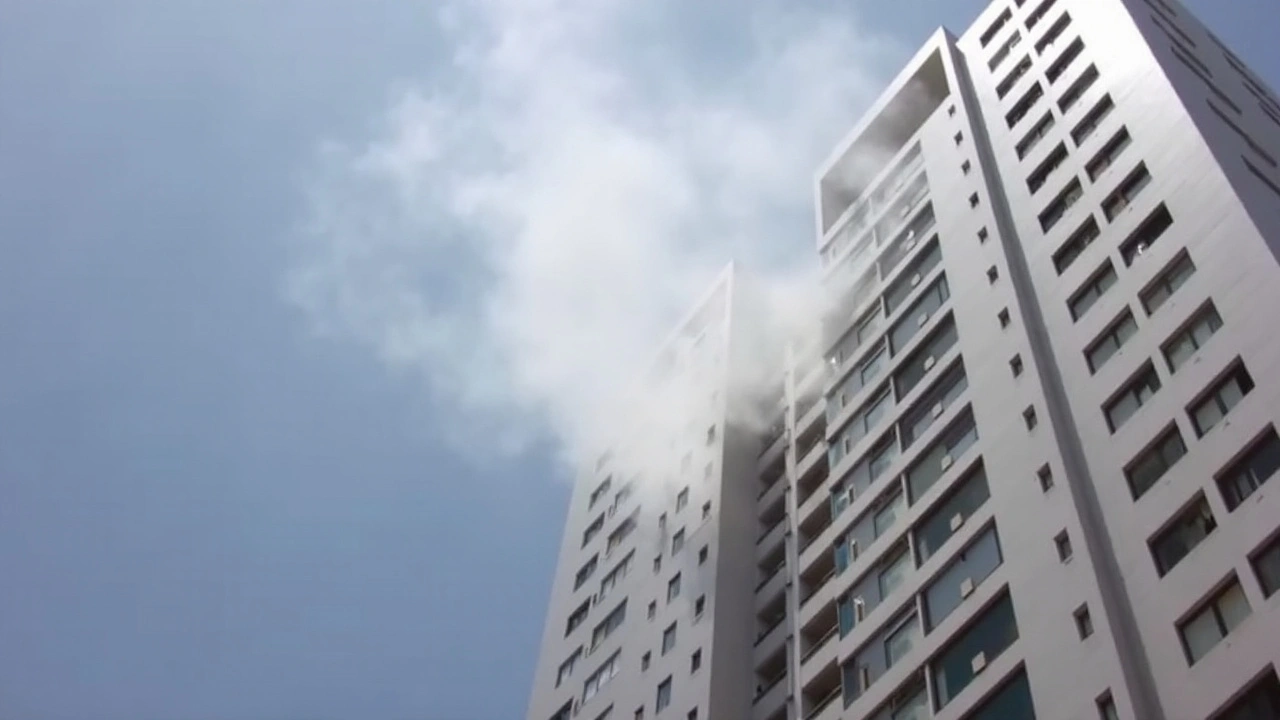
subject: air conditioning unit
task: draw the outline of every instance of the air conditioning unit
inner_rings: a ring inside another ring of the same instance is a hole
[[[971,668],[974,675],[981,673],[985,668],[987,664],[985,653],[980,651],[971,659]]]
[[[858,543],[856,539],[850,540],[848,545],[849,549],[849,553],[850,561],[858,557],[859,549]],[[860,598],[858,601],[860,602]]]
[[[950,468],[953,462],[952,458],[949,454],[942,456],[940,464],[941,470],[945,471]]]
[[[923,367],[926,372],[932,369],[936,362],[935,357],[929,356],[924,360]]]
[[[917,325],[921,327],[929,320],[929,314],[923,311],[917,319]]]
[[[869,666],[865,665],[859,665],[859,676],[860,692],[865,692],[869,687],[871,683],[870,670]]]
[[[960,528],[964,521],[964,517],[962,513],[958,512],[952,516],[950,520],[950,528],[953,533]]]
[[[860,622],[864,619],[866,610],[865,601],[860,597],[856,597],[853,601],[854,616],[856,621]]]
[[[971,578],[965,578],[960,584],[960,595],[962,599],[966,598],[974,591],[974,584]]]
[[[920,273],[914,273],[910,279],[910,285],[913,287],[918,286],[922,278]]]
[[[936,402],[932,408],[932,414],[934,418],[940,417],[943,413],[945,409],[941,402]],[[931,362],[932,358],[929,359]]]

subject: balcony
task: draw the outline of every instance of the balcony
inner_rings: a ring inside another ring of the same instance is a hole
[[[785,600],[784,591],[786,584],[785,562],[781,562],[770,571],[762,574],[763,578],[758,584],[756,590],[756,600],[757,608],[762,612],[770,608],[773,604]]]
[[[771,617],[771,624],[763,627],[758,632],[754,647],[754,655],[758,663],[766,659],[774,656],[779,650],[784,648],[788,630],[786,621],[785,610],[776,615]]]
[[[838,617],[835,605],[831,605],[816,615],[800,630],[800,637],[802,653],[801,660],[802,664],[807,664],[825,648],[830,648],[833,654],[837,643],[831,642],[838,634]]]
[[[832,661],[806,685],[801,693],[802,701],[802,717],[808,720],[826,719],[829,714],[832,719],[837,718],[843,708],[839,700],[841,696],[841,680],[839,665]]]
[[[836,568],[833,552],[826,552],[817,556],[811,565],[803,568],[800,575],[801,589],[801,608],[805,606],[812,597],[816,594],[836,576]]]
[[[788,694],[788,687],[786,670],[784,661],[778,674],[758,679],[753,711],[753,717],[758,718],[774,718],[781,710],[781,717],[786,717],[786,701]]]
[[[765,564],[769,558],[780,556],[783,547],[782,543],[788,530],[789,523],[784,515],[763,531],[757,542],[756,556],[758,563]]]
[[[789,434],[784,431],[782,435],[771,439],[762,448],[762,453],[757,464],[757,468],[761,477],[771,479],[780,479],[785,475],[786,467],[786,452],[789,442]]]
[[[801,518],[799,525],[799,549],[802,554],[832,523],[833,519],[831,511],[831,499],[829,493],[814,491],[800,508]],[[823,483],[818,483],[820,489]]]
[[[782,504],[788,484],[783,474],[779,474],[761,483],[761,488],[758,498],[758,506],[762,517]]]

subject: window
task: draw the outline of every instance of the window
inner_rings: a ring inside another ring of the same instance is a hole
[[[642,705],[635,710],[634,715],[634,720],[644,720],[644,706]]]
[[[1003,99],[1017,82],[1020,79],[1032,68],[1032,62],[1029,55],[1023,57],[1011,70],[997,86],[996,90],[998,98]]]
[[[654,574],[658,574],[661,570],[662,564],[662,556],[656,556],[653,561],[653,570]]]
[[[995,52],[988,62],[989,70],[994,71],[1008,56],[1012,50],[1020,44],[1021,36],[1019,32],[1015,30],[1002,46]]]
[[[699,549],[698,556],[698,564],[700,565],[704,564],[707,560],[709,555],[709,551],[708,547],[704,545],[703,547]]]
[[[589,504],[588,509],[592,509],[599,500],[609,491],[611,484],[611,476],[605,478],[591,493],[589,497]]]
[[[1278,185],[1270,179],[1255,165],[1246,156],[1240,156],[1249,172],[1260,182],[1280,200],[1280,185]],[[1280,125],[1280,119],[1276,122]]]
[[[1024,369],[1022,360],[1019,354],[1015,354],[1015,356],[1009,360],[1009,364],[1012,374],[1015,378],[1020,376]]]
[[[1059,143],[1028,177],[1026,181],[1029,190],[1033,193],[1037,192],[1045,183],[1050,175],[1066,161],[1068,154],[1064,143]]]
[[[971,412],[967,410],[942,432],[929,449],[925,451],[907,471],[906,478],[912,501],[919,499],[953,464],[970,447],[978,440],[979,435]]]
[[[1196,268],[1185,250],[1178,254],[1151,284],[1139,293],[1144,308],[1149,316],[1154,314],[1195,272]]]
[[[1068,301],[1069,310],[1073,320],[1077,321],[1115,284],[1117,277],[1112,263],[1108,260]]]
[[[1043,0],[1040,5],[1029,14],[1026,21],[1026,26],[1028,30],[1033,29],[1038,22],[1043,19],[1055,4],[1056,0]]]
[[[1002,329],[1003,328],[1007,328],[1011,321],[1011,317],[1007,308],[1002,308],[998,314],[998,321]]]
[[[969,203],[971,208],[976,208],[979,203],[979,197],[977,193],[970,194]]]
[[[606,557],[624,541],[634,530],[637,524],[636,517],[639,512],[633,512],[633,514],[627,518],[612,532],[608,538],[606,549]]]
[[[1211,94],[1237,114],[1241,113],[1240,107],[1218,88],[1204,67],[1203,63],[1196,58],[1192,54],[1176,44],[1170,44],[1170,50],[1176,59],[1193,74],[1201,80],[1205,87]]]
[[[1050,466],[1046,463],[1037,470],[1037,478],[1042,491],[1046,492],[1052,488],[1054,484],[1052,473]]]
[[[1066,113],[1098,79],[1099,73],[1095,65],[1091,64],[1081,74],[1066,90],[1057,102],[1060,112]]]
[[[678,493],[676,500],[676,512],[683,510],[683,508],[687,506],[689,499],[689,489],[687,486]]]
[[[977,232],[977,236],[979,240],[980,244],[985,242],[988,237],[988,233],[985,226],[980,228]]]
[[[1072,547],[1069,535],[1066,530],[1062,530],[1054,539],[1055,548],[1060,559],[1060,561],[1065,562],[1070,560],[1072,556]]]
[[[1278,164],[1276,160],[1251,138],[1252,137],[1230,118],[1211,101],[1207,100],[1208,105],[1214,113],[1221,120],[1241,138],[1250,149],[1269,165],[1273,168],[1276,168]]]
[[[1213,716],[1213,720],[1267,720],[1280,717],[1280,682],[1273,667],[1268,667],[1263,675],[1254,682],[1250,688],[1246,691],[1227,708]]]
[[[1233,575],[1226,585],[1188,618],[1179,625],[1178,629],[1188,662],[1193,665],[1204,656],[1251,614],[1251,608],[1238,581]]]
[[[1051,84],[1057,81],[1071,64],[1082,52],[1084,48],[1083,42],[1080,38],[1076,38],[1046,70],[1046,76]]]
[[[646,671],[649,669],[651,662],[651,652],[647,651],[641,656],[641,668],[642,672]]]
[[[661,649],[661,654],[664,655],[675,647],[676,642],[677,624],[673,622],[669,627],[664,630],[662,638]]]
[[[708,501],[703,504],[701,514],[702,519],[706,520],[710,518],[711,510],[712,506],[711,501]]]
[[[702,662],[702,653],[701,649],[697,649],[692,654],[690,660],[690,672],[695,673],[700,669]]]
[[[1106,94],[1097,102],[1071,131],[1072,138],[1076,145],[1080,146],[1093,132],[1099,125],[1114,109],[1114,103],[1110,95]]]
[[[672,542],[671,551],[672,555],[677,554],[683,548],[685,540],[685,529],[681,528],[680,530],[676,531],[672,537]]]
[[[1103,147],[1093,157],[1086,166],[1087,173],[1091,181],[1096,181],[1101,174],[1112,165],[1114,161],[1131,143],[1131,137],[1126,127],[1122,126]]]
[[[963,132],[957,132],[953,138],[956,145],[958,146],[962,143],[963,139]]]
[[[593,555],[577,572],[575,576],[574,590],[579,589],[591,576],[597,567],[598,555]]]
[[[590,598],[575,609],[568,617],[565,635],[567,636],[585,621],[589,612],[590,606]]]
[[[705,595],[701,595],[695,600],[694,611],[694,615],[695,619],[701,616],[705,608]]]
[[[667,601],[670,602],[679,596],[681,585],[681,576],[678,572],[668,583],[667,594]]]
[[[887,598],[898,587],[904,582],[911,568],[910,557],[905,544],[898,549],[889,553],[889,559],[881,562],[878,578],[880,597]]]
[[[1035,82],[1011,108],[1006,115],[1007,126],[1012,129],[1023,119],[1043,96],[1045,91],[1039,82]],[[1021,159],[1039,137],[1030,137],[1035,134],[1038,128],[1040,136],[1053,124],[1051,122],[1043,127],[1038,124],[1024,141],[1029,143],[1024,148],[1022,142],[1018,145]]]
[[[1171,339],[1164,344],[1161,349],[1171,372],[1175,372],[1205,344],[1222,326],[1222,321],[1211,301],[1200,308]]]
[[[598,597],[598,601],[603,600],[610,590],[614,588],[620,580],[624,578],[629,572],[634,560],[635,552],[633,549],[601,580],[601,585]]]
[[[625,621],[626,602],[625,598],[606,618],[597,625],[593,631],[591,646],[592,651],[596,648]]]
[[[1148,542],[1159,577],[1163,577],[1204,540],[1217,526],[1216,520],[1203,494],[1198,494],[1188,506],[1184,509],[1163,529]]]
[[[1186,453],[1186,447],[1179,430],[1175,424],[1171,424],[1162,431],[1153,442],[1136,457],[1124,472],[1134,500],[1138,500],[1143,495],[1173,467]]]
[[[1280,438],[1273,427],[1269,426],[1252,444],[1250,448],[1239,458],[1217,476],[1216,481],[1229,511],[1233,511],[1271,478],[1280,467]]]
[[[962,175],[963,174],[967,175],[971,169],[971,162],[968,160],[964,160],[961,164]]]
[[[956,363],[949,368],[919,400],[904,414],[900,423],[900,433],[904,450],[925,433],[942,414],[949,407],[961,396],[967,387],[967,377],[962,363]]]
[[[651,620],[655,619],[657,606],[655,601],[650,601],[647,611],[647,619]]]
[[[1100,229],[1092,212],[1085,221],[1054,253],[1053,260],[1056,272],[1061,275],[1100,235]]]
[[[595,720],[608,720],[612,717],[613,705],[609,705],[607,708],[598,715],[596,716]]]
[[[708,428],[706,435],[706,444],[711,445],[715,442],[717,435],[716,427],[717,426],[713,425]]]
[[[997,266],[993,265],[987,270],[987,277],[990,284],[994,284],[997,280],[999,275]]]
[[[577,662],[581,658],[582,652],[582,647],[577,647],[571,654],[559,667],[555,687],[560,687],[564,680],[571,676],[573,670]]]
[[[558,709],[550,718],[550,720],[568,720],[572,717],[573,701],[565,702],[565,705]]]
[[[1083,195],[1082,187],[1078,178],[1073,178],[1039,215],[1039,222],[1043,232],[1047,232],[1054,227],[1057,223],[1066,213]]]
[[[960,552],[954,560],[925,588],[923,595],[926,620],[926,629],[931,630],[941,623],[1002,563],[1002,556],[998,537],[994,525],[984,530],[981,535]]]
[[[1202,437],[1222,420],[1254,387],[1254,383],[1248,371],[1237,358],[1236,365],[1225,374],[1209,391],[1206,397],[1194,404],[1189,411],[1198,436]]]
[[[667,524],[667,513],[663,512],[665,513],[661,513],[658,519],[658,526],[660,531],[665,531]]]
[[[1100,720],[1119,720],[1119,716],[1113,699],[1109,691],[1097,700],[1098,713]]]
[[[1041,39],[1036,42],[1035,47],[1037,54],[1043,54],[1061,35],[1070,24],[1071,20],[1069,13],[1064,11],[1062,15],[1047,29]]]
[[[1259,551],[1251,558],[1251,563],[1256,574],[1264,597],[1269,598],[1280,589],[1280,534],[1277,534]]]
[[[1079,636],[1081,640],[1086,639],[1092,635],[1094,631],[1090,613],[1087,604],[1080,606],[1073,614],[1076,627]]]
[[[1109,428],[1113,434],[1160,390],[1161,384],[1153,366],[1148,362],[1130,379],[1119,393],[1105,405],[1104,411]]]
[[[655,709],[655,713],[659,713],[671,704],[672,696],[672,678],[669,676],[659,684],[657,689]]]
[[[1023,137],[1018,143],[1016,147],[1016,151],[1019,159],[1024,159],[1040,140],[1044,138],[1055,123],[1054,117],[1051,112],[1047,111],[1044,115]]]
[[[1137,196],[1152,180],[1144,162],[1140,162],[1136,168],[1132,171],[1102,203],[1103,210],[1108,221],[1114,221],[1124,209],[1128,207]],[[1122,245],[1122,254],[1125,258],[1127,265],[1132,264],[1133,258],[1141,254],[1147,244],[1140,241],[1131,246],[1128,240]],[[1164,215],[1169,221],[1155,233],[1157,235],[1173,221],[1165,210]],[[1125,252],[1126,247],[1134,248],[1131,252]],[[1144,222],[1144,226],[1154,219],[1154,217]]]
[[[599,668],[588,677],[584,684],[583,703],[594,697],[610,680],[617,675],[620,669],[620,650],[614,652]]]
[[[1036,412],[1033,406],[1029,406],[1022,412],[1025,426],[1029,431],[1035,429],[1038,423]]]
[[[890,350],[894,353],[900,352],[904,347],[927,322],[930,318],[949,298],[949,286],[944,272],[905,312],[902,317],[888,333]]]
[[[973,712],[965,716],[965,720],[1033,720],[1037,718],[1027,677],[1025,670],[1019,670],[994,693],[983,701]],[[901,716],[901,720],[913,720],[913,716]],[[897,715],[893,720],[900,720]]]
[[[1013,605],[1007,593],[984,611],[977,621],[961,632],[936,658],[931,664],[936,709],[941,710],[973,681],[974,677],[1016,640],[1019,635]],[[1008,714],[991,717],[1008,718]]]
[[[941,252],[937,239],[932,239],[926,249],[922,251],[884,293],[885,312],[891,314],[908,298],[910,294],[919,284],[939,263],[941,259]]]
[[[985,48],[995,36],[1012,18],[1011,9],[1005,8],[1001,13],[983,33],[980,39],[980,45]]]
[[[955,345],[958,338],[954,319],[948,315],[931,334],[902,364],[900,369],[893,379],[898,397],[906,397],[933,367],[935,363]]]
[[[873,524],[876,537],[883,535],[894,523],[903,510],[904,499],[900,490],[895,483],[894,489],[888,497],[879,499],[873,517]]]
[[[920,627],[914,612],[901,621],[884,641],[886,664],[890,668],[908,654],[920,637]]]
[[[588,525],[583,534],[582,547],[585,547],[603,528],[605,519],[605,515],[602,513]]]
[[[1112,357],[1121,349],[1127,340],[1137,333],[1137,324],[1130,310],[1126,308],[1121,314],[1085,351],[1086,360],[1091,373],[1095,373]]]

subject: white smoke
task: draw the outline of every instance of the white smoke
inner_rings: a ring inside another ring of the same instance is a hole
[[[549,435],[571,463],[598,449],[600,428],[617,426],[619,391],[635,387],[667,331],[732,258],[747,266],[771,298],[773,316],[811,318],[817,266],[813,242],[813,174],[819,162],[865,108],[882,80],[873,58],[902,55],[861,26],[848,3],[837,12],[806,11],[779,0],[744,10],[741,3],[699,4],[665,0],[481,0],[442,4],[440,33],[456,42],[453,65],[400,88],[370,138],[323,147],[288,294],[320,332],[362,343],[393,368],[422,377],[454,441],[480,458],[516,452]],[[696,388],[673,387],[651,395],[646,415],[687,418]]]

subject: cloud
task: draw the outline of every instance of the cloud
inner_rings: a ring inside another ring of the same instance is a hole
[[[739,3],[691,4],[668,0],[480,0],[442,4],[440,32],[454,43],[453,65],[401,86],[369,136],[320,148],[287,292],[317,331],[367,347],[391,368],[422,378],[457,446],[482,456],[517,453],[549,437],[569,459],[594,448],[599,427],[610,424],[621,389],[633,386],[672,324],[732,258],[756,272],[777,297],[817,284],[812,222],[812,177],[817,164],[866,106],[884,79],[875,60],[899,49],[860,26],[853,7],[827,13],[778,0],[744,11]]]

